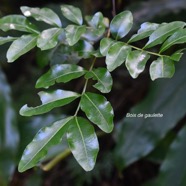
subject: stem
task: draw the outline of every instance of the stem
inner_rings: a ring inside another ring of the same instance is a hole
[[[65,150],[54,158],[48,163],[46,165],[42,166],[42,168],[44,171],[48,171],[50,170],[57,164],[62,160],[66,158],[71,153],[70,149],[67,149]],[[88,79],[86,79],[81,95],[83,95],[86,91],[88,83]],[[96,61],[96,56],[93,60],[91,65],[88,71],[91,71],[92,70],[94,65]],[[78,106],[74,115],[75,116],[77,116],[78,112],[80,109],[80,101],[78,105]],[[100,136],[104,134],[100,133],[99,136],[100,134]]]
[[[48,163],[45,165],[41,166],[42,170],[45,171],[50,171],[54,166],[67,157],[71,154],[71,150],[70,149],[66,149],[61,153],[59,154]],[[102,132],[98,132],[96,133],[98,137],[101,137],[106,135],[108,133],[105,133],[101,131]]]
[[[67,149],[65,150],[61,153],[58,155],[48,163],[46,165],[42,166],[42,168],[44,171],[48,171],[52,169],[55,165],[63,159],[64,159],[69,155],[70,155],[71,152],[70,149]]]
[[[87,88],[88,83],[88,79],[86,79],[83,89],[82,93],[80,94],[83,95],[84,94]],[[92,70],[94,65],[96,61],[96,56],[93,60],[91,65],[89,69],[89,72]],[[75,116],[77,116],[78,112],[80,108],[80,101],[78,105],[78,106],[74,115]]]
[[[116,5],[115,0],[112,0],[112,8],[113,8],[112,12],[113,18],[116,14]]]
[[[141,48],[136,47],[127,43],[124,43],[134,49],[147,52],[147,53],[157,56],[162,57],[160,56],[165,56],[167,55],[162,55],[157,53],[148,51]]]

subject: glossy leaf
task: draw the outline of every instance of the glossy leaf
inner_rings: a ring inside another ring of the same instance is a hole
[[[140,73],[144,71],[145,67],[145,66],[147,62],[150,57],[150,56],[147,52],[143,51],[139,51],[135,50],[136,51],[131,51],[128,55],[126,61],[126,66],[130,74],[133,78],[137,78]]]
[[[88,41],[92,42],[96,42],[100,40],[104,35],[105,31],[105,27],[104,26],[100,26],[97,30],[97,28],[89,27],[86,28],[86,32],[82,35],[82,39],[83,38]]]
[[[77,43],[80,39],[83,33],[85,33],[86,29],[86,27],[84,26],[68,25],[65,29],[66,37],[68,44],[71,46]]]
[[[95,124],[102,130],[107,133],[110,133],[113,129],[113,117],[114,115],[113,110],[111,105],[106,99],[104,96],[98,94],[90,93],[87,92],[82,95],[80,103],[81,108],[85,113],[89,120]]]
[[[94,85],[93,86],[97,89],[103,93],[107,93],[111,91],[112,86],[113,82],[112,77],[108,70],[105,68],[96,68],[98,69],[94,69],[86,74],[86,78],[93,78],[93,80],[97,80],[98,82]]]
[[[8,36],[9,37],[0,37],[0,45],[2,45],[15,40],[18,39],[16,37],[12,37]]]
[[[76,93],[75,92],[60,90],[59,88],[58,90],[45,92],[43,91],[39,92],[38,95],[39,95],[42,102],[43,103],[39,106],[35,107],[29,107],[26,105],[23,106],[20,110],[20,114],[23,116],[29,116],[42,114],[48,112],[54,108],[57,107],[63,106],[71,102],[80,96]]]
[[[170,56],[170,59],[174,61],[178,61],[176,62],[180,61],[181,58],[184,53],[182,52],[186,49],[181,49],[177,51]]]
[[[64,16],[66,18],[74,23],[79,24],[77,25],[82,25],[83,21],[82,14],[80,9],[71,5],[62,5],[61,8],[62,13]]]
[[[51,125],[52,126],[41,128],[32,141],[26,148],[24,151],[18,167],[19,172],[23,172],[37,165],[40,161],[40,160],[44,158],[48,151],[50,147],[60,143],[62,138],[64,134],[67,130],[67,128],[70,123],[72,119],[72,117],[69,117],[55,122]]]
[[[176,22],[173,22],[166,24],[162,26],[157,29],[150,35],[149,40],[145,46],[144,48],[150,48],[156,45],[163,43],[166,39],[166,38],[174,33],[179,29],[184,27],[186,23],[184,22],[178,21],[174,21]]]
[[[174,75],[175,69],[174,62],[168,58],[166,57],[159,57],[159,58],[151,63],[150,68],[150,75],[152,80],[154,80],[158,78],[170,78]]]
[[[86,119],[79,117],[74,117],[70,122],[67,133],[67,138],[69,146],[74,156],[77,161],[82,167],[85,171],[90,171],[94,168],[97,156],[99,150],[99,146],[97,137],[93,127]]]
[[[131,48],[123,43],[124,42],[117,42],[115,43],[110,47],[106,56],[106,61],[107,67],[109,71],[112,71],[125,62],[126,59],[129,52],[130,52]]]
[[[185,161],[186,151],[185,143],[186,139],[186,127],[184,126],[179,133],[178,133],[176,138],[171,145],[169,151],[168,149],[167,155],[165,159],[160,168],[160,172],[158,177],[156,181],[156,185],[161,186],[169,185],[170,186],[177,186],[175,185],[181,186],[185,186],[186,184],[185,173],[186,175],[186,165]]]
[[[115,162],[119,169],[122,169],[126,167],[150,153],[172,128],[176,126],[179,121],[185,116],[186,112],[185,106],[186,104],[186,99],[185,95],[186,89],[186,76],[184,75],[185,71],[186,65],[185,63],[179,63],[177,66],[177,70],[173,78],[169,80],[163,79],[158,80],[152,83],[150,87],[149,92],[144,100],[130,110],[129,113],[134,115],[130,117],[128,116],[118,123],[117,128],[114,135],[116,137]],[[140,117],[140,113],[144,116]]]
[[[142,24],[141,25],[141,26],[136,35],[135,33],[128,42],[129,42],[129,43],[138,41],[143,39],[151,35],[153,32],[154,31],[159,27],[159,24],[147,22],[146,22]]]
[[[58,28],[52,28],[50,29],[44,30],[39,36],[37,40],[37,47],[41,48],[41,50],[47,50],[53,48],[57,45],[58,41],[58,38],[62,31],[62,29]]]
[[[100,42],[100,52],[103,56],[107,56],[106,55],[110,47],[115,41],[109,38],[103,38]]]
[[[31,17],[35,18],[38,21],[43,21],[51,25],[61,27],[62,25],[62,24],[57,14],[52,10],[48,8],[33,8],[25,6],[22,6],[21,9],[22,13],[27,17]]]
[[[75,54],[76,52],[78,56],[85,59],[88,58],[93,57],[91,56],[93,51],[94,51],[94,49],[91,43],[85,40],[79,40],[72,48],[72,50],[73,50]]]
[[[89,21],[91,22],[89,22],[92,27],[98,28],[100,24],[101,25],[102,25],[103,19],[104,18],[102,13],[100,12],[96,12],[98,13],[95,13],[91,20]]]
[[[13,42],[10,46],[7,52],[7,56],[8,62],[13,62],[21,56],[26,53],[32,49],[36,46],[37,36],[38,35],[24,35],[22,36]]]
[[[38,33],[38,32],[37,28],[26,19],[27,18],[21,15],[7,15],[9,16],[2,17],[0,20],[0,29],[6,32],[7,31],[12,30],[16,30],[26,32],[34,33]]]
[[[181,29],[179,30],[169,37],[163,44],[160,50],[160,52],[163,52],[172,46],[178,44],[186,43],[186,29]]]
[[[47,88],[55,84],[55,82],[59,83],[61,82],[65,83],[77,78],[85,74],[85,70],[81,67],[76,65],[68,64],[64,64],[58,65],[59,64],[52,66],[50,70],[46,73],[40,77],[36,83],[36,88]]]
[[[130,30],[131,30],[133,22],[133,17],[131,12],[129,11],[124,11],[115,16],[111,22],[110,27],[110,31],[114,38],[117,40],[122,38],[126,35],[127,35]]]

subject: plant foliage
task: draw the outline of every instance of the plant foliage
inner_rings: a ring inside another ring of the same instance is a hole
[[[80,100],[74,115],[68,116],[64,119],[54,122],[48,127],[44,127],[37,133],[32,142],[28,145],[23,153],[19,166],[19,171],[22,172],[39,164],[47,153],[50,147],[60,143],[64,135],[66,135],[69,147],[75,158],[85,171],[93,170],[99,149],[97,136],[92,123],[96,125],[104,132],[109,133],[113,130],[114,125],[113,123],[114,113],[110,103],[102,93],[109,93],[112,88],[112,79],[111,72],[120,66],[125,66],[133,78],[137,78],[144,70],[146,65],[151,58],[153,60],[150,65],[149,72],[151,79],[155,80],[159,78],[170,78],[174,75],[175,69],[175,62],[179,61],[183,53],[182,49],[172,54],[168,54],[167,50],[171,47],[178,44],[182,44],[186,42],[186,23],[179,21],[168,23],[159,24],[146,22],[142,24],[140,29],[133,35],[129,39],[129,33],[133,24],[133,14],[129,11],[124,11],[115,16],[109,24],[109,20],[99,12],[92,16],[87,16],[84,21],[82,14],[79,8],[69,5],[61,5],[61,11],[64,17],[70,22],[65,28],[58,15],[52,10],[48,8],[39,8],[21,7],[22,15],[9,15],[0,19],[0,29],[5,32],[11,30],[21,31],[22,35],[18,38],[9,36],[5,37],[0,37],[0,45],[12,42],[7,52],[7,56],[8,62],[13,62],[21,56],[35,47],[39,47],[42,51],[50,49],[52,57],[55,57],[55,52],[60,52],[62,59],[60,64],[51,64],[51,68],[36,81],[36,88],[42,88],[47,89],[57,83],[67,83],[80,77],[84,77],[85,81],[82,91],[77,93],[69,90],[65,90],[57,89],[40,91],[39,94],[41,101],[41,105],[32,108],[25,104],[20,110],[20,114],[24,116],[31,116],[45,113],[57,107],[61,107],[70,103],[76,99]],[[41,30],[35,25],[29,21],[29,17],[33,18],[37,21],[42,21],[50,26],[45,30]],[[90,78],[97,82],[92,86],[97,89],[97,93],[88,92],[88,85]],[[89,68],[81,66],[77,63],[82,59],[93,59],[89,64]],[[144,47],[140,48],[132,43],[148,38],[148,40]],[[96,58],[105,58],[105,65],[102,67],[96,67]],[[126,165],[144,152],[137,152],[133,154],[134,157],[127,158]],[[84,112],[87,119],[79,116],[78,114],[81,109]],[[141,138],[140,133],[136,133],[135,138]],[[98,48],[94,50],[95,44],[99,44]],[[75,52],[76,59],[72,58]]]

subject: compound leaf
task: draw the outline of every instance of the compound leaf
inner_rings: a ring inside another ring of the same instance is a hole
[[[99,149],[99,145],[97,137],[93,127],[86,119],[79,117],[74,117],[70,122],[67,133],[67,138],[69,146],[74,156],[77,161],[82,167],[85,171],[90,171],[94,168],[97,156]]]
[[[43,91],[42,91],[38,93],[42,102],[42,105],[35,107],[29,107],[26,105],[23,106],[20,110],[20,114],[23,116],[29,116],[41,114],[45,113],[53,109],[53,108],[63,106],[71,102],[80,96],[76,93],[75,92],[62,90],[58,89],[59,90],[45,92]]]
[[[49,24],[54,26],[61,27],[62,25],[62,24],[59,17],[58,16],[54,11],[48,8],[31,8],[26,6],[22,6],[21,9],[22,13],[27,17],[32,17],[36,19],[38,21],[43,21]]]
[[[107,133],[110,133],[113,129],[113,110],[111,105],[106,99],[104,96],[92,93],[88,93],[88,92],[82,95],[80,103],[81,108],[85,113],[89,120],[95,124],[102,130]]]
[[[126,61],[126,66],[130,74],[133,78],[137,78],[140,73],[144,71],[147,60],[151,57],[150,56],[147,52],[143,51],[139,51],[135,50],[136,51],[131,51],[128,55]]]
[[[174,62],[170,59],[166,57],[159,57],[159,58],[151,63],[150,68],[150,75],[152,80],[154,80],[158,78],[170,78],[174,75],[175,69]]]
[[[7,52],[7,56],[8,62],[13,62],[21,56],[29,51],[36,46],[37,39],[37,35],[24,35],[22,36],[13,42],[10,46]]]
[[[115,16],[111,22],[110,27],[110,31],[114,38],[117,40],[122,38],[126,35],[127,35],[130,30],[131,30],[133,22],[133,17],[131,12],[129,11],[124,11]]]
[[[59,83],[61,82],[65,83],[77,78],[85,74],[85,70],[81,67],[76,65],[70,64],[58,64],[53,66],[52,66],[50,70],[46,73],[40,77],[36,83],[36,88],[47,88],[55,84],[55,82]]]
[[[41,159],[43,159],[47,153],[50,147],[56,145],[61,142],[61,140],[64,134],[67,130],[67,128],[70,122],[73,118],[71,117],[66,118],[55,122],[51,125],[52,126],[41,128],[32,141],[26,148],[24,151],[18,167],[19,172],[23,172],[37,165]]]
[[[124,42],[117,42],[115,43],[110,47],[106,56],[106,60],[107,68],[109,71],[112,71],[125,62],[126,59],[129,52],[130,52],[131,48],[123,43]]]
[[[112,86],[113,82],[112,77],[108,70],[105,68],[96,68],[98,69],[94,69],[86,74],[86,78],[94,78],[92,79],[99,81],[94,85],[93,85],[95,88],[99,90],[103,93],[107,93],[111,91]]]
[[[83,21],[82,14],[80,9],[71,5],[62,5],[61,8],[62,13],[64,16],[66,18],[74,23],[79,24],[77,25],[82,25]]]

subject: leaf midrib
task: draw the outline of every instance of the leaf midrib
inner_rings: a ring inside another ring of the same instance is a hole
[[[13,59],[11,56],[12,60],[16,60],[14,59],[18,57],[17,56],[21,55],[19,54],[21,51],[21,53],[25,51],[25,49],[26,51],[28,47],[31,48],[29,46],[33,43],[34,43],[35,40],[36,42],[37,36],[31,35],[29,36],[33,36],[32,40],[31,40],[27,43],[28,44],[22,47],[18,49],[20,49],[19,52],[15,55],[14,55]],[[26,38],[21,38],[17,40],[21,41],[22,39],[22,41]],[[17,41],[16,39],[15,41]],[[32,46],[32,48],[33,48],[33,47]]]
[[[96,109],[97,111],[98,109],[98,111],[102,117],[105,121],[105,122],[107,125],[107,126],[109,130],[109,125],[107,121],[104,116],[98,108],[97,110],[97,107],[88,96],[86,93],[84,94],[87,98],[92,104]]]
[[[101,80],[93,70],[92,72],[96,77],[99,83],[100,82],[105,88],[105,90],[109,91],[108,90],[107,88],[104,84],[102,80],[101,82]]]
[[[41,17],[45,18],[43,19],[49,20],[50,23],[49,24],[51,23],[58,27],[60,27],[57,23],[48,17],[45,16],[45,15],[32,12],[29,10],[32,14],[33,17],[34,15],[37,16],[39,16],[34,18],[36,19],[40,19],[41,20],[41,18],[38,17]],[[41,11],[42,10],[38,11],[41,12]],[[53,11],[52,13],[54,13]],[[57,19],[59,19],[58,17]],[[56,16],[56,15],[55,14],[55,16]],[[60,23],[61,25],[61,22]]]
[[[88,164],[89,166],[89,163],[88,158],[89,160],[88,155],[86,149],[86,145],[84,139],[84,137],[79,124],[77,117],[75,117],[76,122],[78,129],[79,130],[82,141],[83,145],[86,158]]]
[[[162,48],[160,52],[162,52],[169,48],[171,46],[175,44],[173,43],[175,43],[181,39],[186,38],[186,35],[183,36],[176,39],[171,42],[170,42]],[[181,42],[181,43],[185,43],[183,42],[185,41]],[[178,42],[178,44],[179,44],[179,43]]]
[[[73,118],[71,117],[70,116],[69,120],[65,121],[67,122],[63,124],[59,129],[59,130],[56,131],[46,142],[47,143],[44,143],[35,155],[31,157],[33,158],[29,159],[31,160],[29,161],[25,164],[25,166],[23,166],[22,170],[25,170],[25,167],[27,167],[32,160],[38,155],[39,152],[40,153],[45,146],[53,139],[51,138],[55,138],[54,137],[68,122]]]
[[[58,79],[63,77],[64,76],[65,76],[76,73],[81,72],[83,72],[83,70],[81,71],[71,71],[65,74],[60,75],[55,78],[55,77],[50,79],[47,81],[45,80],[44,84],[46,84],[48,82],[57,81]],[[64,82],[62,81],[61,81],[59,82]],[[51,86],[50,84],[49,86]]]

